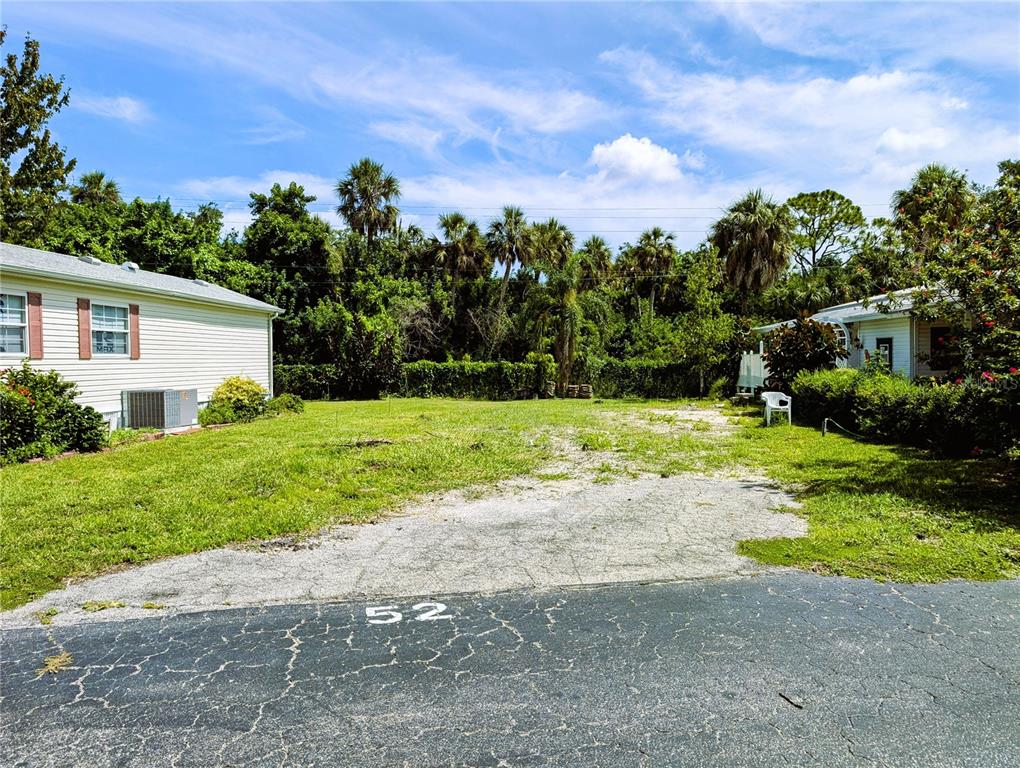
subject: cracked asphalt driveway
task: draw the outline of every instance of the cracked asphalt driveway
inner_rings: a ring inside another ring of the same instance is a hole
[[[6,766],[436,766],[440,765],[689,766],[1020,766],[1017,727],[1020,722],[1020,590],[1015,582],[902,586],[797,573],[777,573],[758,577],[503,593],[232,609],[135,620],[11,630],[4,637],[1,762]],[[36,674],[45,657],[63,651],[74,657],[69,667],[53,674]]]

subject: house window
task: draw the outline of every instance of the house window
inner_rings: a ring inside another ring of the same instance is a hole
[[[92,354],[127,355],[129,347],[128,340],[128,334],[129,324],[127,307],[107,305],[92,304],[91,311]]]
[[[26,299],[25,295],[2,293],[0,297],[0,354],[14,354],[25,355],[27,348],[27,322]]]
[[[893,364],[893,337],[880,337],[876,339],[876,353],[878,357],[884,361],[887,366],[891,369]]]

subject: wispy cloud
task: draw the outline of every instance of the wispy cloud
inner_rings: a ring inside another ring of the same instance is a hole
[[[714,73],[689,73],[672,68],[645,52],[619,49],[602,53],[602,60],[618,67],[643,97],[653,119],[676,134],[695,137],[700,145],[744,157],[750,164],[777,168],[809,178],[818,176],[822,168],[835,182],[844,179],[856,185],[863,181],[888,191],[888,184],[901,182],[921,163],[942,160],[989,176],[997,161],[1017,153],[1020,137],[1015,119],[973,108],[965,94],[952,89],[952,82],[926,73],[899,70],[861,73],[844,78],[804,75],[739,77]]]
[[[262,145],[303,139],[307,134],[307,129],[300,123],[288,117],[280,111],[272,107],[261,109],[262,120],[259,124],[245,131],[246,143],[254,145]]]
[[[354,38],[341,44],[269,6],[250,6],[240,18],[229,4],[207,7],[201,16],[174,8],[149,4],[117,6],[117,24],[110,24],[92,14],[54,14],[45,5],[34,11],[42,18],[102,37],[129,41],[171,54],[187,66],[212,64],[319,108],[345,113],[354,108],[368,110],[386,138],[402,140],[411,124],[439,136],[436,142],[477,140],[494,145],[492,149],[523,149],[541,137],[562,134],[603,122],[615,112],[610,105],[571,82],[570,73],[481,67],[421,45],[375,37],[367,49]],[[269,139],[294,132],[267,129],[256,134]]]
[[[405,120],[381,121],[370,123],[368,127],[375,134],[390,141],[420,150],[429,155],[434,154],[437,146],[444,136],[444,131],[429,128],[418,120]]]
[[[925,68],[948,61],[1015,72],[1019,69],[1018,34],[1020,27],[1020,6],[1011,2],[971,3],[792,3],[718,2],[713,6],[716,13],[732,24],[749,31],[767,46],[807,56],[841,59],[868,64],[883,62],[913,68]]]
[[[134,124],[144,123],[152,119],[152,115],[146,104],[140,100],[127,96],[114,96],[82,95],[76,94],[72,103],[75,108],[101,117],[108,118]]]

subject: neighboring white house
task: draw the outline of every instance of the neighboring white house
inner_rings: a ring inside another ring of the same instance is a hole
[[[865,301],[850,302],[823,309],[811,316],[813,320],[831,325],[837,336],[849,352],[849,359],[837,362],[840,367],[861,368],[868,355],[877,355],[883,358],[892,370],[911,378],[919,376],[945,376],[947,370],[930,367],[930,361],[938,359],[949,330],[945,324],[927,322],[911,316],[913,289],[905,289],[890,295],[875,296]],[[738,390],[751,390],[762,386],[769,373],[762,359],[763,345],[760,341],[758,350],[745,352],[742,356],[738,384]],[[793,324],[791,320],[755,328],[762,334],[782,325]]]
[[[56,371],[79,386],[78,402],[98,409],[114,428],[123,424],[122,394],[125,390],[162,389],[197,390],[198,404],[207,401],[212,390],[228,375],[250,376],[272,392],[272,319],[281,309],[213,284],[141,270],[131,262],[116,266],[91,257],[75,257],[0,243],[0,368],[18,365],[27,357],[34,368]]]

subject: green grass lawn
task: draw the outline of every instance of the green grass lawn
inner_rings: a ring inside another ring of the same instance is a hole
[[[0,522],[0,606],[9,609],[57,587],[68,577],[93,575],[111,567],[289,533],[312,531],[332,522],[362,522],[423,493],[484,484],[539,470],[556,455],[558,439],[568,438],[579,448],[614,452],[615,462],[599,468],[595,482],[610,482],[622,471],[649,471],[667,475],[685,471],[762,471],[797,491],[810,526],[807,538],[743,542],[741,551],[760,560],[830,573],[926,582],[955,577],[988,579],[1016,575],[1020,564],[1020,533],[1015,493],[996,464],[972,461],[935,461],[917,453],[861,443],[799,427],[760,428],[757,417],[741,418],[741,429],[724,437],[695,430],[666,435],[652,427],[669,417],[651,411],[676,404],[584,401],[487,402],[395,399],[369,402],[309,403],[306,413],[118,448],[111,452],[1,469],[3,512]]]

